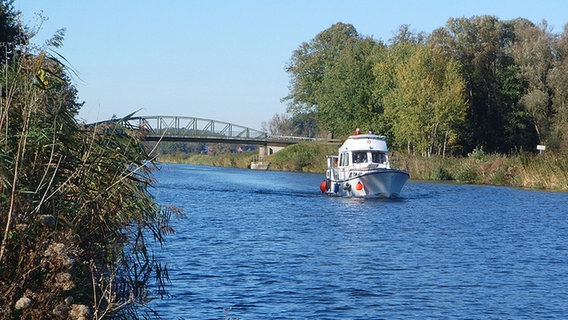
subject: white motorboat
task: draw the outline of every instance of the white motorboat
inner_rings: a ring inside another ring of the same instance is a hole
[[[320,189],[324,194],[348,197],[365,197],[394,198],[399,197],[401,190],[411,175],[404,170],[390,168],[386,138],[383,136],[371,134],[355,134],[349,137],[342,145],[337,156],[327,156],[327,163],[326,178],[320,185]]]

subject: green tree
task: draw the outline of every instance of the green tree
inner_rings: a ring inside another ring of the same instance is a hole
[[[437,29],[432,33],[428,40],[430,45],[441,48],[460,63],[462,75],[466,84],[466,99],[469,104],[468,123],[469,127],[463,130],[462,143],[467,150],[471,150],[476,147],[481,147],[488,151],[505,151],[533,144],[535,139],[522,135],[515,136],[511,134],[520,130],[526,131],[526,124],[531,122],[518,104],[523,88],[523,84],[517,68],[508,50],[514,38],[513,23],[505,23],[492,16],[475,16],[471,18],[449,19],[445,27]]]
[[[13,0],[0,0],[0,64],[4,63],[6,59],[12,56],[18,46],[24,44],[27,40],[23,29],[18,21],[21,12],[16,11],[13,6]]]
[[[511,52],[515,62],[519,67],[521,76],[526,84],[526,88],[519,102],[530,116],[539,141],[544,142],[550,134],[550,121],[552,117],[552,105],[549,85],[547,79],[548,74],[552,66],[553,60],[552,39],[546,30],[547,26],[545,21],[542,25],[538,26],[525,19],[518,19],[513,23],[515,38],[511,46]]]
[[[330,132],[334,135],[349,135],[357,126],[365,130],[383,131],[382,123],[380,117],[382,110],[381,106],[374,98],[372,89],[374,82],[373,67],[375,63],[375,58],[380,56],[380,50],[386,50],[384,46],[369,38],[356,40],[351,47],[345,48],[337,58],[336,62],[327,72],[321,84],[320,94],[318,98],[318,111],[317,115],[322,128]]]
[[[467,110],[467,106],[464,100],[464,92],[465,86],[456,62],[441,55],[436,55],[434,50],[424,45],[408,42],[404,42],[393,45],[393,51],[397,56],[393,57],[392,70],[385,70],[385,65],[378,65],[377,73],[391,73],[390,88],[383,97],[385,117],[389,122],[394,145],[407,148],[410,153],[418,152],[424,155],[439,154],[445,154],[446,150],[456,144],[458,130],[463,124]]]
[[[309,113],[297,113],[292,115],[291,119],[291,134],[296,136],[315,137],[318,133],[317,127],[316,112],[311,112]]]
[[[338,58],[345,49],[352,46],[357,41],[361,38],[355,28],[351,24],[337,23],[318,34],[314,39],[309,42],[302,43],[299,48],[294,51],[291,59],[286,69],[290,76],[290,94],[282,99],[288,102],[288,110],[293,116],[299,114],[312,114],[317,113],[319,101],[322,93],[322,83],[330,70],[337,62]],[[315,131],[317,128],[311,128],[310,131]]]
[[[552,107],[554,114],[551,124],[551,136],[549,140],[553,147],[565,152],[568,151],[568,120],[568,24],[566,24],[562,33],[554,43],[555,58],[551,69],[548,75],[548,81],[552,94]]]
[[[407,25],[402,25],[399,29],[397,34],[391,39],[391,45],[381,55],[376,57],[373,70],[374,76],[374,82],[372,89],[374,99],[381,108],[383,113],[382,123],[383,131],[388,137],[392,145],[405,148],[411,153],[412,145],[412,137],[405,135],[411,130],[399,130],[400,126],[397,114],[397,104],[392,101],[395,101],[393,92],[399,85],[397,77],[399,66],[406,64],[418,45],[422,43],[422,37],[411,33]]]

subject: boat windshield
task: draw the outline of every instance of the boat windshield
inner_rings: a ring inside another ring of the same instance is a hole
[[[377,151],[372,151],[371,154],[372,158],[372,162],[375,163],[382,163],[386,162],[386,158],[385,153]]]
[[[352,163],[366,163],[367,161],[367,153],[366,151],[364,152],[353,152],[352,155]]]

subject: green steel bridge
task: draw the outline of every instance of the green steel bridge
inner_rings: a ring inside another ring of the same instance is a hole
[[[111,122],[120,122],[125,128],[143,131],[146,141],[196,142],[243,144],[283,147],[305,141],[314,141],[317,139],[306,137],[282,136],[268,135],[266,132],[222,121],[192,117],[176,116],[133,116],[120,119],[113,119],[90,124],[95,125]]]

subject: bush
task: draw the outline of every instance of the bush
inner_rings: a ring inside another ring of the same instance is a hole
[[[433,180],[453,180],[453,178],[449,171],[446,169],[442,167],[438,167],[433,174],[432,177]]]
[[[291,145],[267,158],[267,161],[270,161],[271,165],[271,169],[280,170],[284,170],[306,172],[325,172],[327,165],[325,156],[337,153],[337,146],[334,145],[322,144],[311,142],[302,142],[302,143]]]
[[[474,183],[480,180],[480,178],[475,165],[471,162],[470,161],[466,161],[456,168],[455,171],[454,175],[455,179],[459,182],[468,183]]]
[[[147,189],[152,182],[151,171],[154,165],[134,132],[128,132],[115,123],[94,127],[80,126],[73,118],[76,104],[68,94],[69,87],[64,74],[64,66],[43,51],[36,54],[24,51],[0,68],[0,83],[5,84],[0,102],[0,224],[3,228],[0,249],[0,319],[64,319],[72,316],[98,319],[111,315],[136,318],[137,306],[145,306],[150,294],[148,285],[153,275],[163,287],[165,279],[162,267],[145,246],[148,234],[161,243],[170,229],[167,224],[172,213],[179,213],[176,209],[159,207],[154,201]]]

